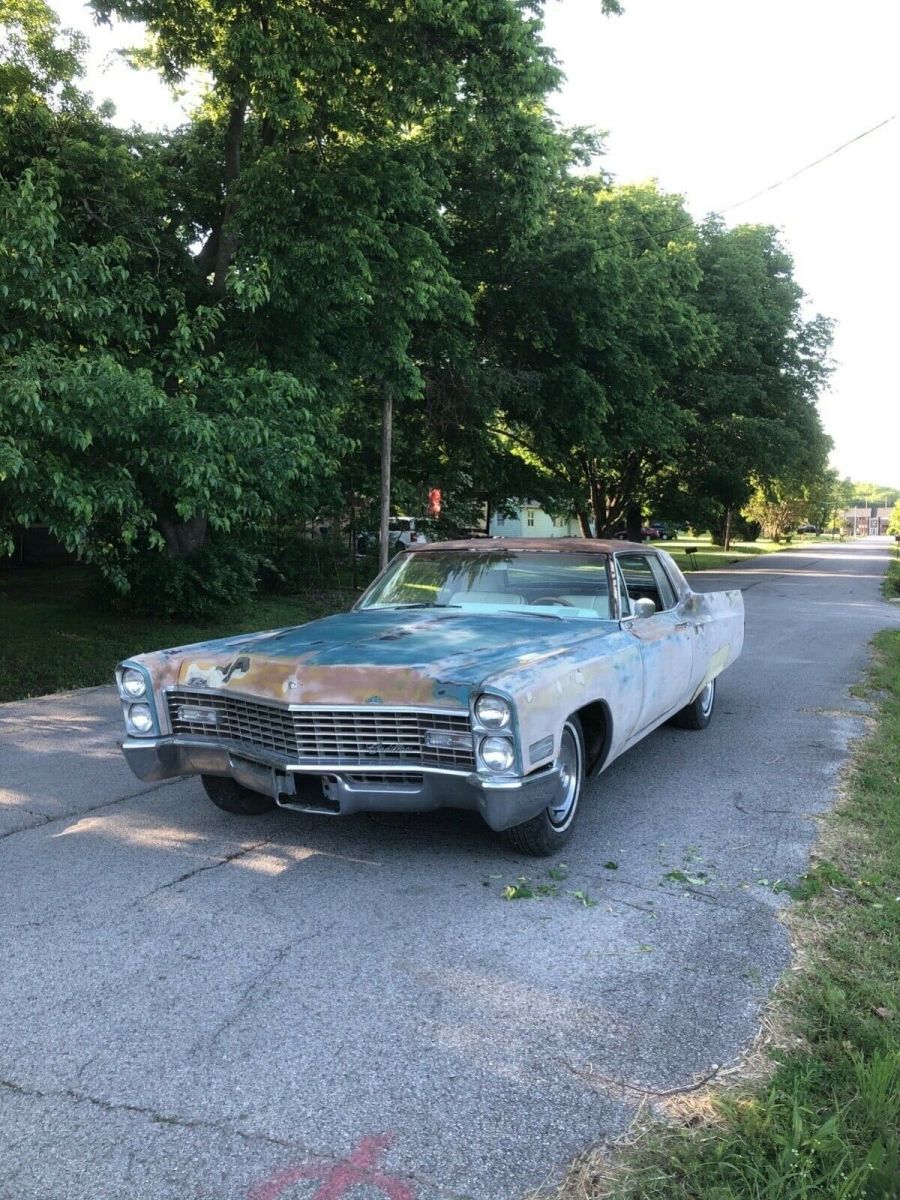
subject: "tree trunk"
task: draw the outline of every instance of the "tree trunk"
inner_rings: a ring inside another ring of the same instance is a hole
[[[207,516],[199,512],[186,521],[176,519],[160,518],[159,527],[167,546],[171,558],[183,558],[200,549],[205,543],[207,531]]]
[[[628,504],[626,511],[626,533],[629,541],[640,542],[642,539],[641,533],[642,527],[642,515],[640,506],[633,502]]]
[[[225,162],[223,181],[226,199],[220,234],[218,241],[212,290],[218,298],[224,294],[227,272],[236,254],[239,238],[236,219],[237,210],[236,186],[240,173],[240,158],[246,111],[246,100],[233,103],[230,111],[225,142]]]
[[[487,497],[485,504],[485,517],[484,532],[486,536],[490,536],[490,529],[493,513],[491,497]]]
[[[381,456],[381,483],[379,539],[379,571],[387,567],[389,551],[389,530],[391,483],[392,437],[392,423],[393,409],[391,388],[385,385],[383,392],[383,410]]]
[[[591,538],[593,535],[591,529],[588,513],[582,508],[577,508],[577,516],[581,529],[583,538]]]
[[[595,536],[599,538],[606,532],[607,514],[606,493],[592,472],[590,479],[591,508],[593,512]]]
[[[724,550],[727,552],[730,548],[732,525],[732,508],[729,506],[726,510],[724,537]]]

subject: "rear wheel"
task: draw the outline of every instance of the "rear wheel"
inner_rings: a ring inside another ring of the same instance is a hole
[[[580,799],[584,778],[584,744],[581,728],[577,717],[571,717],[564,726],[561,738],[558,764],[560,769],[557,793],[547,807],[533,819],[506,831],[506,837],[515,850],[531,856],[544,857],[557,853],[569,840],[579,811]]]
[[[705,729],[711,721],[715,701],[716,685],[716,679],[708,682],[695,700],[677,713],[672,719],[672,723],[682,728],[697,730]]]
[[[262,814],[275,808],[275,799],[239,785],[232,778],[208,775],[201,775],[201,781],[208,797],[218,808],[233,814],[253,816]]]

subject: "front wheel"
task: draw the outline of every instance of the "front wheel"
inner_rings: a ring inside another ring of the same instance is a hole
[[[201,775],[201,782],[208,797],[218,808],[233,814],[252,816],[260,815],[275,808],[275,799],[239,785],[232,778],[208,775]]]
[[[549,805],[533,819],[506,831],[506,836],[512,847],[521,853],[536,857],[544,857],[556,854],[569,841],[579,810],[579,804],[584,778],[584,746],[581,728],[577,717],[571,717],[565,724],[561,738],[558,764],[560,768],[557,792]]]
[[[715,701],[716,687],[716,680],[712,679],[708,682],[694,701],[675,714],[672,719],[672,723],[682,728],[697,730],[705,729],[711,721]]]

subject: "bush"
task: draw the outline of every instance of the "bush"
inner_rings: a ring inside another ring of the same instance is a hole
[[[352,564],[348,547],[344,541],[338,542],[333,538],[310,537],[293,529],[271,529],[261,538],[259,549],[262,559],[261,586],[266,592],[291,593],[314,588],[332,588],[346,586]]]
[[[131,611],[138,614],[165,618],[205,619],[215,616],[223,609],[244,604],[257,592],[264,563],[261,553],[234,542],[209,541],[198,551],[182,558],[174,558],[164,553],[146,553],[129,565],[127,575],[130,587],[126,602]]]

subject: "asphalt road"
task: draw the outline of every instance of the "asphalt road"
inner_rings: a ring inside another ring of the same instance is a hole
[[[393,1200],[509,1200],[558,1177],[576,1152],[626,1127],[644,1090],[674,1089],[735,1060],[754,1036],[761,1004],[790,958],[777,881],[795,881],[805,868],[817,813],[829,805],[847,748],[862,731],[865,706],[847,693],[864,668],[871,634],[900,620],[878,593],[889,547],[875,541],[849,546],[816,546],[694,578],[698,588],[742,587],[749,626],[744,656],[722,679],[713,725],[702,733],[663,728],[629,752],[591,786],[564,880],[551,879],[548,864],[517,858],[472,816],[315,818],[281,812],[245,821],[215,810],[194,780],[143,787],[131,777],[115,748],[120,716],[111,688],[0,706],[0,1197],[4,1200]],[[519,876],[557,888],[557,896],[511,902],[500,891]]]

